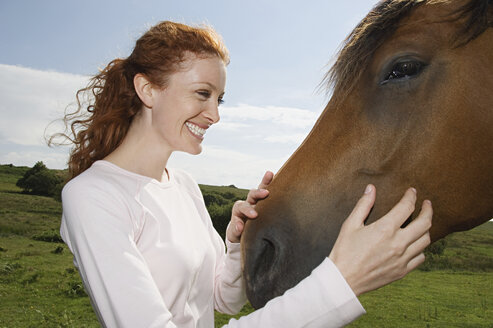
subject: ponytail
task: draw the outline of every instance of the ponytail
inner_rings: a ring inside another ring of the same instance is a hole
[[[65,134],[56,134],[50,138],[49,144],[53,143],[53,137],[62,136],[70,140],[73,145],[68,163],[69,179],[78,175],[90,167],[92,163],[105,157],[120,145],[128,130],[134,116],[140,109],[142,104],[133,87],[133,80],[125,72],[125,59],[115,59],[96,75],[92,78],[87,86],[77,91],[76,95],[77,101],[77,111],[65,115],[64,120],[67,129],[69,125],[72,137]],[[88,95],[90,104],[85,106],[85,99]],[[82,112],[86,106],[86,113]]]

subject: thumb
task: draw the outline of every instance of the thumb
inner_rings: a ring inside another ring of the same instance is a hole
[[[243,227],[241,220],[236,221],[232,220],[231,220],[228,225],[226,231],[226,236],[227,238],[230,242],[235,243],[239,242],[239,239],[242,233]]]
[[[363,226],[365,219],[369,216],[370,211],[374,204],[376,195],[376,189],[373,185],[369,184],[366,188],[363,195],[358,201],[356,205],[353,210],[344,223],[345,227],[347,225],[356,228]]]

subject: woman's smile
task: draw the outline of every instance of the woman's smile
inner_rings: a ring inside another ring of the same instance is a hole
[[[192,134],[195,137],[200,140],[203,140],[206,132],[206,128],[203,128],[199,126],[194,123],[187,121],[185,124],[188,129]]]

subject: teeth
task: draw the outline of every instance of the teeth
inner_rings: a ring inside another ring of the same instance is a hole
[[[203,136],[206,132],[206,130],[201,128],[198,126],[189,122],[186,122],[185,124],[191,132],[200,137],[204,137]]]

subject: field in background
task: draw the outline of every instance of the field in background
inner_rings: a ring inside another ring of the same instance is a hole
[[[61,204],[52,198],[22,194],[14,184],[28,168],[0,165],[0,327],[99,327],[72,261],[72,256],[66,246],[61,242],[58,231],[61,212]],[[361,301],[368,313],[350,326],[355,327],[493,327],[493,223],[489,222],[470,231],[454,234],[446,238],[447,242],[443,255],[431,256],[422,267],[402,280],[361,297]],[[247,191],[233,187],[200,186],[217,230],[223,230],[229,218],[229,210],[234,200],[246,196]],[[216,314],[216,328],[226,323],[230,317]],[[242,312],[242,316],[253,310],[247,305]]]

